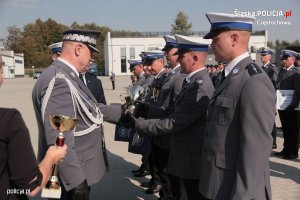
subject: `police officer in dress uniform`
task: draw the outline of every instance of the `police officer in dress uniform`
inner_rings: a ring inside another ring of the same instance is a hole
[[[132,73],[136,78],[136,80],[135,84],[138,85],[143,86],[146,82],[146,75],[144,71],[144,67],[142,63],[142,60],[128,60],[128,62],[130,66],[129,68]]]
[[[282,77],[279,83],[279,90],[294,90],[294,92],[291,103],[283,110],[278,111],[281,122],[284,139],[284,149],[280,152],[276,152],[275,155],[283,156],[284,159],[293,159],[298,158],[299,140],[298,142],[299,128],[299,111],[294,109],[299,106],[300,96],[300,70],[294,66],[295,60],[297,53],[293,51],[289,50],[283,50],[281,60],[282,58],[282,63],[285,69],[286,69],[286,73]]]
[[[164,107],[169,109],[173,109],[174,102],[181,90],[183,81],[186,75],[181,73],[180,65],[177,59],[179,55],[173,55],[177,50],[178,44],[174,36],[166,35],[164,37],[166,43],[165,47],[161,50],[165,51],[166,59],[168,63],[169,68],[169,72],[161,85],[157,98],[157,103],[152,105],[148,107],[148,111],[147,118],[160,118],[165,117],[161,112],[157,112],[156,109],[158,107]],[[160,135],[153,138],[153,144],[152,148],[154,148],[156,158],[157,162],[157,167],[161,182],[163,186],[160,192],[160,199],[170,199],[176,191],[178,193],[178,188],[172,189],[170,181],[172,177],[168,174],[167,170],[167,166],[169,151],[170,135]],[[182,194],[177,194],[175,196],[179,196]]]
[[[151,104],[159,106],[165,106],[166,108],[168,102],[164,99],[158,98],[160,97],[159,93],[162,92],[162,88],[164,81],[168,74],[167,70],[164,67],[164,53],[161,51],[151,51],[147,52],[141,52],[141,57],[143,61],[143,65],[150,71],[153,76],[154,74],[154,79],[149,94],[150,98],[146,97],[147,101]],[[162,187],[162,182],[160,172],[162,168],[162,164],[160,160],[160,156],[159,149],[156,143],[155,138],[152,138],[151,141],[150,167],[150,172],[152,177],[150,182],[149,187],[146,191],[146,193],[151,194],[159,192],[163,186]],[[147,116],[147,117],[152,118],[155,116]]]
[[[101,33],[97,31],[83,30],[68,30],[63,33],[63,45],[60,57],[49,66],[41,75],[34,87],[32,97],[39,130],[39,136],[38,159],[41,160],[45,155],[45,151],[50,144],[54,144],[58,132],[51,127],[48,117],[51,114],[56,114],[74,117],[79,119],[77,126],[72,130],[65,133],[65,142],[69,147],[64,162],[59,164],[58,167],[63,191],[61,199],[89,199],[90,186],[100,181],[105,171],[107,163],[105,151],[102,140],[101,127],[103,120],[114,123],[118,121],[121,114],[121,110],[120,106],[107,106],[102,104],[98,104],[96,100],[84,83],[79,79],[79,74],[85,72],[92,58],[92,54],[99,51],[96,47],[96,42]]]
[[[58,43],[54,43],[48,46],[48,47],[51,51],[52,55],[52,59],[53,61],[57,60],[57,59],[61,53],[62,46],[62,42],[56,42]]]
[[[127,60],[130,65],[129,69],[137,79],[135,84],[133,85],[138,85],[143,87],[146,89],[153,83],[148,80],[152,81],[148,78],[149,74],[148,76],[144,71],[144,67],[142,63],[142,60]],[[149,142],[145,139],[142,145],[147,145],[147,147],[144,147],[150,152],[146,152],[142,153],[142,160],[141,158],[142,163],[140,167],[138,169],[132,170],[130,171],[137,177],[142,177],[148,175],[150,171],[150,163],[149,163],[151,147]],[[132,140],[130,140],[129,143],[128,151],[133,153],[137,153],[131,149],[132,145]],[[143,186],[147,186],[150,185],[146,182],[147,183],[142,183]],[[147,140],[149,140],[148,137]]]
[[[156,136],[165,135],[169,135],[170,139],[169,156],[168,155],[167,169],[168,173],[172,175],[173,179],[177,179],[177,183],[183,182],[186,193],[189,200],[197,199],[198,200],[202,198],[198,190],[200,158],[202,142],[202,138],[208,105],[210,97],[213,95],[214,89],[213,85],[205,67],[205,62],[209,45],[195,41],[195,38],[178,35],[175,35],[178,43],[178,51],[174,52],[178,57],[183,72],[188,74],[184,81],[182,88],[174,103],[174,107],[171,109],[161,107],[159,110],[164,113],[164,117],[157,119],[136,119],[135,126],[138,133]],[[150,106],[148,116],[153,112]],[[184,189],[177,186],[177,189]]]
[[[262,69],[265,71],[272,82],[275,89],[276,90],[277,81],[278,73],[278,68],[274,65],[271,63],[272,59],[272,55],[274,52],[273,50],[265,47],[261,49],[261,61],[263,64]],[[273,128],[272,133],[273,140],[272,149],[276,149],[277,148],[276,139],[277,133],[275,121],[274,119],[274,124]]]
[[[210,32],[203,38],[212,40],[211,48],[213,49],[216,61],[221,61],[227,63],[225,70],[225,78],[220,86],[216,90],[210,102],[206,124],[202,152],[202,158],[200,164],[199,189],[200,193],[208,199],[221,200],[229,200],[271,199],[271,191],[269,173],[269,157],[271,152],[272,142],[271,132],[273,128],[275,115],[275,104],[276,98],[274,86],[262,69],[253,63],[248,51],[248,44],[252,29],[252,25],[255,20],[255,17],[242,17],[231,14],[219,13],[208,13],[207,17],[211,25]]]
[[[183,81],[187,75],[183,73],[182,74],[180,64],[178,59],[178,55],[173,54],[178,51],[178,45],[177,41],[175,37],[170,35],[163,35],[166,43],[163,49],[162,49],[165,53],[167,63],[170,71],[168,75],[165,80],[165,82],[162,87],[167,89],[163,89],[164,93],[159,93],[162,97],[169,101],[167,109],[173,109],[174,103],[182,88]],[[182,181],[177,179],[177,178],[167,172],[167,164],[169,155],[169,151],[170,135],[164,135],[159,138],[160,140],[157,147],[161,148],[161,152],[166,152],[163,154],[161,154],[162,165],[161,176],[164,177],[169,177],[167,178],[163,178],[164,186],[161,191],[162,195],[161,196],[161,200],[165,196],[171,196],[165,194],[172,192],[173,199],[187,199],[186,195]],[[150,112],[155,113],[155,108],[152,107],[147,110]],[[157,112],[156,114],[162,115],[159,117],[164,117],[161,112]]]

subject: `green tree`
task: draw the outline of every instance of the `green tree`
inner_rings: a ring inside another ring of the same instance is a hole
[[[48,45],[56,42],[60,42],[62,39],[62,34],[67,28],[67,26],[58,23],[52,19],[49,18],[48,20],[44,21],[37,19],[34,23],[30,23],[24,26],[23,36],[21,44],[22,49],[24,53],[25,61],[25,67],[30,68],[34,66],[37,68],[44,68],[48,66],[52,62],[50,50],[48,49]]]
[[[179,34],[186,35],[190,30],[192,26],[192,23],[189,23],[188,20],[188,16],[181,11],[177,14],[175,21],[174,19],[174,24],[171,24],[172,29],[172,33],[175,34]]]
[[[7,50],[11,50],[17,53],[21,53],[22,51],[20,44],[23,36],[22,37],[22,33],[21,29],[15,26],[7,27],[8,35],[6,39],[4,39],[4,46]]]

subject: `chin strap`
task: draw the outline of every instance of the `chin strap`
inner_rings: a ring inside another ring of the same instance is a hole
[[[48,102],[54,87],[56,78],[60,78],[65,80],[69,86],[75,115],[75,119],[76,117],[76,110],[77,110],[81,118],[85,123],[88,127],[87,129],[80,131],[76,132],[75,130],[74,135],[75,136],[82,136],[87,134],[100,127],[100,126],[103,122],[103,116],[100,110],[97,105],[93,106],[92,106],[76,88],[71,81],[67,78],[65,76],[63,73],[57,73],[55,77],[52,78],[47,89],[45,94],[42,100],[42,104],[41,109],[43,121],[44,121],[44,116],[46,108]],[[90,112],[85,103],[89,104],[90,106],[96,114],[95,118],[92,113],[93,112]],[[88,123],[87,119],[91,121],[93,123]]]

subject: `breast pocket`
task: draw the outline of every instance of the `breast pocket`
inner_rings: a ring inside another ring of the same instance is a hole
[[[232,97],[228,96],[221,95],[217,97],[217,98],[212,104],[211,110],[212,108],[213,110],[213,112],[212,112],[214,116],[211,116],[211,117],[215,122],[216,123],[220,125],[228,125],[231,123],[233,116],[234,100]]]

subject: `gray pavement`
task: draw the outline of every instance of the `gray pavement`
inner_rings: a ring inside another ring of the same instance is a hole
[[[111,167],[111,171],[104,176],[100,183],[92,187],[91,200],[129,200],[142,199],[153,200],[158,198],[157,195],[144,194],[144,189],[139,186],[141,182],[148,181],[150,177],[142,178],[135,178],[128,170],[137,168],[140,164],[141,156],[129,153],[127,152],[128,143],[114,141],[114,125],[106,123],[104,123],[105,133],[108,152],[108,157]],[[38,139],[37,132],[37,127],[31,99],[31,93],[33,86],[36,81],[31,78],[18,78],[14,79],[5,79],[2,87],[0,90],[0,107],[16,108],[21,112],[30,132],[33,146],[36,152]],[[300,159],[292,160],[284,160],[271,154],[270,161],[270,169],[272,190],[273,200],[300,200]],[[108,103],[117,103],[121,102],[120,94],[125,94],[125,87],[130,84],[130,79],[127,75],[122,77],[116,77],[116,90],[111,90],[112,86],[108,77],[99,77],[102,81]],[[279,131],[278,138],[278,151],[282,149],[283,140],[282,135]],[[280,126],[280,123],[277,118],[277,125]],[[37,197],[33,200],[37,200],[42,198]]]

